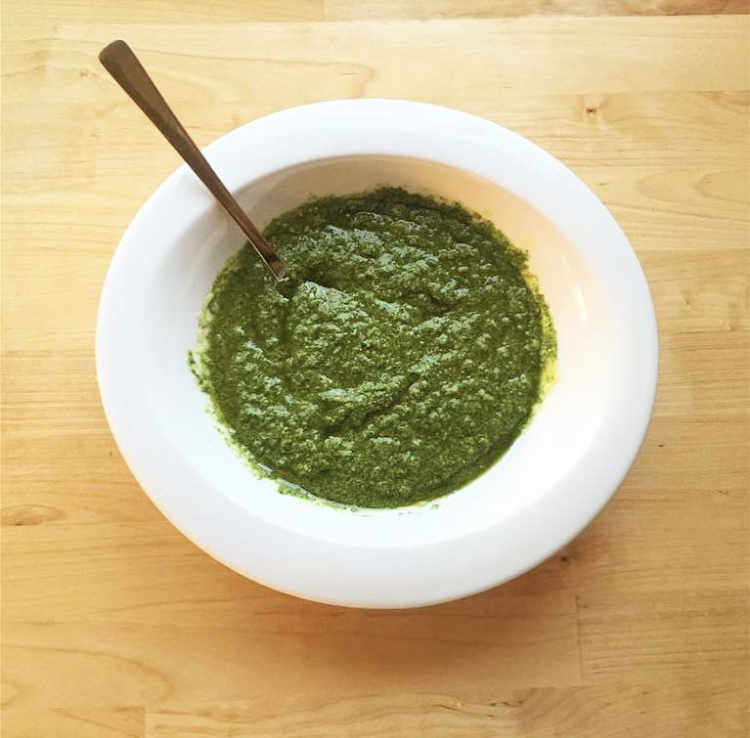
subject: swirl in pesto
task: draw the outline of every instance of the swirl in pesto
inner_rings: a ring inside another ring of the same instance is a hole
[[[554,357],[555,339],[546,304],[528,273],[525,253],[515,248],[493,225],[457,205],[388,187],[362,194],[313,200],[272,220],[264,234],[284,258],[298,285],[284,295],[249,245],[235,255],[217,277],[202,317],[203,335],[195,364],[200,381],[233,442],[272,477],[323,499],[363,507],[396,507],[439,497],[460,488],[485,471],[508,449],[530,419]]]

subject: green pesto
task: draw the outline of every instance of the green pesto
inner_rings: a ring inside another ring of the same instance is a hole
[[[196,372],[230,438],[287,490],[290,484],[320,498],[348,505],[377,508],[401,506],[436,498],[464,486],[491,466],[518,437],[539,399],[554,356],[555,340],[546,305],[526,270],[526,256],[488,222],[456,205],[389,187],[357,195],[313,200],[272,220],[264,234],[286,261],[298,285],[285,295],[248,244],[231,259],[215,281],[203,315],[203,335]]]

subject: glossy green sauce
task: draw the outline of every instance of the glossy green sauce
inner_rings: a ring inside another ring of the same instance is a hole
[[[489,468],[518,437],[538,401],[554,358],[555,340],[546,305],[526,270],[526,258],[500,231],[461,207],[390,187],[357,195],[313,200],[274,219],[264,231],[298,282],[296,288],[284,296],[249,244],[230,260],[215,282],[203,315],[203,335],[196,363],[199,379],[232,440],[272,477],[323,499],[363,507],[396,507],[439,497],[460,488]]]

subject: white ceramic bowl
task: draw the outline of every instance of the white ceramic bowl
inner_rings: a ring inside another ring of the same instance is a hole
[[[642,271],[626,238],[604,206],[571,171],[531,142],[493,123],[443,107],[391,100],[342,100],[294,108],[254,121],[222,137],[206,149],[207,158],[259,224],[315,195],[355,192],[381,184],[397,185],[457,200],[495,222],[518,246],[526,249],[551,309],[558,336],[558,379],[525,432],[497,464],[468,486],[427,506],[353,512],[278,494],[272,482],[257,479],[224,440],[188,367],[188,350],[195,345],[200,305],[222,265],[244,242],[242,235],[185,165],[176,171],[142,207],[117,248],[103,289],[97,325],[97,371],[105,410],[120,450],[138,481],[165,515],[198,546],[242,574],[279,590],[317,601],[363,607],[408,607],[440,602],[485,590],[519,575],[555,552],[581,531],[611,497],[639,450],[652,408],[657,376],[657,335],[652,303]]]

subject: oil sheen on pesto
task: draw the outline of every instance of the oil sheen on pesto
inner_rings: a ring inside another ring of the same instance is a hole
[[[523,428],[539,398],[545,366],[554,343],[543,299],[525,278],[525,257],[494,226],[458,206],[389,187],[357,195],[313,200],[272,220],[264,234],[285,260],[298,285],[285,296],[248,244],[232,258],[216,279],[203,318],[204,336],[198,358],[199,378],[234,443],[274,477],[327,500],[364,507],[395,507],[435,498],[458,489],[485,471],[506,451]]]

